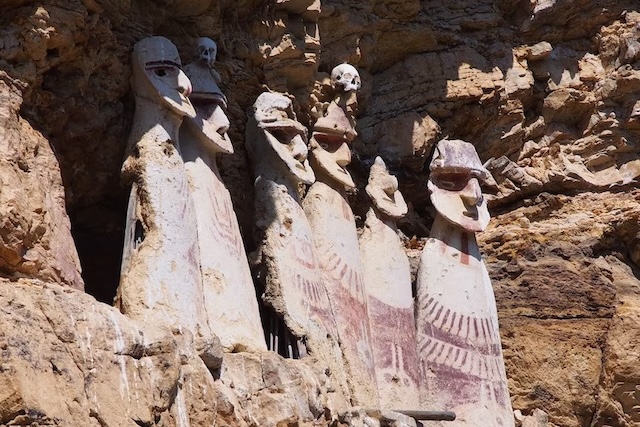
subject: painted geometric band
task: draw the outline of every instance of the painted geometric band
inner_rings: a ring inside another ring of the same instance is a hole
[[[456,312],[446,307],[434,297],[424,293],[418,300],[418,322],[422,323],[417,326],[432,335],[437,336],[445,341],[451,342],[463,348],[472,348],[484,354],[497,355],[500,351],[500,339],[498,329],[492,318],[470,316]]]
[[[432,337],[423,337],[420,341],[418,347],[418,352],[422,367],[422,372],[445,371],[447,376],[456,377],[464,376],[469,377],[476,377],[487,380],[499,382],[504,380],[504,365],[501,355],[484,355],[471,349],[464,349],[450,343],[439,340]]]
[[[330,273],[331,278],[339,282],[344,287],[349,290],[352,295],[359,301],[364,302],[363,298],[364,294],[363,279],[361,274],[353,268],[336,253],[329,248],[321,255],[320,263],[323,270]]]

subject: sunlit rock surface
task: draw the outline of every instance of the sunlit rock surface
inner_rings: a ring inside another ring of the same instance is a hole
[[[0,353],[0,424],[103,425],[281,425],[330,424],[335,413],[323,410],[323,394],[336,387],[309,363],[246,353],[225,355],[220,373],[210,373],[186,337],[133,324],[110,307],[118,281],[128,188],[120,184],[119,173],[133,116],[133,95],[129,87],[131,48],[141,38],[161,34],[176,44],[185,64],[192,61],[192,41],[205,35],[218,41],[218,68],[228,100],[229,135],[236,152],[219,160],[221,176],[231,194],[247,253],[257,246],[252,236],[253,182],[244,146],[246,111],[266,88],[292,94],[299,120],[307,125],[329,100],[323,96],[332,67],[346,61],[357,67],[363,80],[350,170],[358,189],[348,199],[361,228],[368,204],[363,192],[369,167],[378,153],[396,177],[411,210],[399,224],[413,268],[435,215],[425,188],[428,177],[425,169],[435,142],[445,136],[472,142],[494,178],[485,188],[493,220],[478,239],[495,291],[513,409],[522,411],[521,425],[545,420],[536,409],[545,411],[551,426],[632,426],[640,423],[637,388],[640,384],[639,216],[640,197],[638,193],[640,118],[639,7],[636,0],[539,0],[524,3],[510,0],[413,1],[226,1],[164,2],[117,0],[57,1],[0,0],[0,199],[2,223],[0,227]]]

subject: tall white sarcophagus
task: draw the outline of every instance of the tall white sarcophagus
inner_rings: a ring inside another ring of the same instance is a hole
[[[481,163],[472,144],[458,140],[442,140],[437,145],[430,167],[428,186],[433,204],[437,212],[430,236],[424,248],[418,273],[416,311],[418,355],[421,374],[421,401],[423,408],[452,411],[458,416],[454,422],[442,422],[442,426],[510,427],[514,425],[501,347],[496,306],[492,285],[477,245],[475,233],[484,230],[489,221],[489,213],[479,184],[490,176]]]

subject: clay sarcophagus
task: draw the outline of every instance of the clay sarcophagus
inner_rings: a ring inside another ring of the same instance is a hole
[[[343,384],[345,380],[342,370],[333,317],[327,293],[313,243],[312,230],[301,206],[299,190],[301,185],[312,183],[315,177],[307,159],[306,130],[296,119],[291,100],[282,94],[266,92],[260,95],[254,104],[247,127],[246,142],[256,178],[255,182],[256,208],[256,232],[260,245],[259,252],[260,274],[263,278],[265,291],[263,299],[276,315],[267,322],[268,348],[290,357],[303,357],[310,353],[329,365],[338,385]]]
[[[472,145],[460,140],[443,140],[438,143],[431,165],[428,186],[437,215],[423,252],[418,274],[416,312],[418,354],[421,373],[421,404],[426,408],[456,412],[457,419],[452,423],[441,423],[447,426],[514,426],[514,421],[509,396],[499,334],[497,313],[492,285],[476,243],[475,232],[484,230],[489,220],[489,214],[479,184],[489,176]]]
[[[181,127],[179,143],[191,194],[195,206],[204,309],[204,314],[211,329],[219,338],[226,351],[266,350],[255,290],[242,238],[230,195],[221,178],[216,161],[216,153],[233,154],[233,147],[227,133],[230,124],[225,113],[226,98],[219,87],[220,77],[214,69],[217,47],[211,39],[201,38],[196,41],[197,60],[184,68],[192,84],[191,100],[197,116],[186,118]]]
[[[352,112],[356,102],[356,91],[360,86],[360,77],[352,66],[344,64],[335,68],[332,73],[332,81],[336,94],[323,116],[319,118],[314,126],[310,143],[312,165],[318,179],[310,188],[303,202],[303,207],[311,225],[316,252],[327,288],[332,309],[338,329],[338,335],[346,369],[352,404],[377,406],[378,401],[366,299],[355,218],[347,201],[345,187],[353,187],[354,183],[345,166],[350,163],[351,155],[349,144],[356,135],[355,122]]]
[[[364,229],[360,237],[360,244],[372,339],[376,378],[380,400],[380,407],[388,409],[420,409],[418,388],[419,384],[418,362],[416,346],[415,324],[410,265],[397,232],[396,219],[404,216],[407,212],[407,206],[402,195],[398,190],[398,180],[388,173],[386,166],[381,158],[377,157],[370,170],[369,180],[366,191],[373,203],[367,214]]]
[[[136,103],[134,119],[129,141],[129,154],[123,167],[123,174],[132,184],[127,216],[125,241],[117,303],[123,313],[135,319],[165,327],[191,331],[195,335],[210,336],[203,311],[196,214],[179,148],[178,133],[184,117],[195,117],[196,113],[188,98],[191,91],[191,83],[182,70],[179,55],[174,45],[164,37],[149,37],[135,44],[132,56],[133,77],[132,82]]]

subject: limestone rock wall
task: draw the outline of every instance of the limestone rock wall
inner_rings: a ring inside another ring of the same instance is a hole
[[[632,426],[640,422],[638,407],[640,332],[639,230],[640,196],[635,188],[640,169],[640,6],[633,0],[461,0],[456,2],[405,0],[196,0],[41,0],[0,0],[0,278],[0,352],[0,425],[33,422],[57,425],[204,425],[273,425],[297,421],[324,423],[325,394],[333,387],[309,366],[267,356],[227,355],[218,370],[207,369],[186,336],[156,333],[132,323],[98,300],[110,303],[117,285],[127,192],[118,179],[134,108],[129,85],[131,47],[148,35],[165,35],[178,46],[184,63],[192,60],[191,40],[205,35],[218,41],[218,69],[228,99],[234,155],[221,157],[221,172],[230,189],[248,251],[254,250],[252,231],[253,186],[243,143],[247,109],[266,87],[295,95],[298,117],[308,122],[323,101],[321,91],[333,66],[347,60],[359,68],[363,82],[352,170],[360,190],[350,198],[356,214],[364,215],[364,188],[369,167],[378,153],[384,158],[413,209],[401,226],[410,255],[418,253],[433,216],[426,189],[426,163],[435,141],[444,136],[472,141],[495,178],[487,189],[494,220],[480,241],[496,291],[513,406],[527,417],[542,408],[553,426]]]
[[[0,425],[113,426],[200,426],[209,425],[232,426],[272,426],[312,420],[321,416],[325,386],[317,381],[320,377],[304,364],[284,360],[273,352],[254,355],[242,353],[223,355],[219,342],[206,350],[208,357],[202,358],[203,349],[196,348],[190,335],[176,332],[158,331],[147,325],[142,326],[128,319],[114,309],[77,290],[21,278],[16,284],[0,284],[0,355]]]
[[[638,298],[638,268],[632,257],[637,245],[640,209],[638,190],[625,192],[584,193],[571,196],[543,193],[514,210],[497,216],[482,237],[488,267],[491,271],[500,313],[500,323],[512,399],[516,409],[542,408],[550,415],[549,420],[556,425],[632,426],[638,423],[636,387],[638,383],[635,356],[638,351],[638,326],[636,322]]]
[[[51,146],[42,134],[34,129],[19,113],[22,102],[23,83],[15,80],[0,69],[0,156],[1,172],[0,211],[0,276],[10,280],[15,280],[21,277],[31,277],[83,289],[83,281],[80,275],[80,264],[71,234],[69,219],[65,210],[64,192],[58,163]]]

